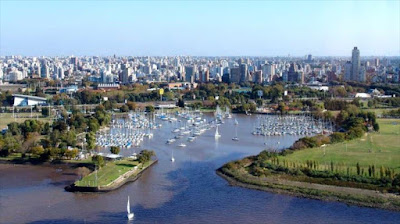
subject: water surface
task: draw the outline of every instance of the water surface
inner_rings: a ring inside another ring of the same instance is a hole
[[[299,136],[264,137],[251,135],[257,117],[236,115],[239,122],[238,135],[241,141],[237,142],[230,140],[235,134],[233,119],[227,120],[219,129],[222,136],[217,142],[214,138],[214,130],[209,130],[192,143],[187,143],[187,148],[176,147],[184,138],[171,145],[166,145],[165,141],[173,136],[171,132],[177,125],[164,122],[164,128],[154,132],[154,139],[144,141],[142,148],[154,149],[160,161],[144,173],[140,179],[133,183],[128,184],[115,191],[107,193],[72,193],[63,191],[64,186],[73,182],[77,177],[71,169],[62,166],[50,167],[19,165],[0,165],[0,223],[296,223],[400,223],[400,213],[389,211],[351,206],[341,203],[313,200],[230,186],[225,180],[216,175],[215,170],[225,163],[245,156],[257,154],[267,146],[273,148],[290,146]],[[126,202],[128,194],[130,196],[132,209],[136,218],[130,222],[126,220]],[[141,150],[137,148],[121,150],[123,154],[128,155]],[[170,162],[171,150],[174,150],[175,163]]]

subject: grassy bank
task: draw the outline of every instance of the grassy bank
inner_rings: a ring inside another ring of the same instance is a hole
[[[372,165],[378,168],[382,166],[386,168],[394,169],[396,173],[400,173],[400,119],[377,119],[381,130],[377,133],[367,133],[362,138],[353,140],[347,142],[329,145],[325,147],[312,148],[296,151],[294,153],[284,156],[279,156],[279,160],[295,163],[303,164],[310,160],[318,162],[321,166],[320,169],[325,169],[332,161],[337,166],[344,169],[349,166],[355,167],[350,172],[356,172],[355,166],[358,162],[360,166],[366,170]]]
[[[139,162],[127,159],[124,160],[109,162],[103,167],[85,177],[80,180],[75,182],[75,186],[88,186],[92,187],[99,186],[106,186],[110,184],[121,176],[125,175],[128,172],[132,171],[136,171],[134,174],[139,172],[142,168],[149,166],[149,162],[145,163],[143,167]]]
[[[234,161],[226,164],[217,171],[226,179],[234,180],[236,185],[263,190],[293,194],[297,196],[308,197],[326,200],[332,200],[372,207],[400,210],[400,166],[400,119],[379,119],[380,132],[368,133],[358,139],[351,140],[346,143],[337,143],[323,147],[309,148],[287,151],[280,153],[263,151],[259,155],[248,157],[238,161]]]

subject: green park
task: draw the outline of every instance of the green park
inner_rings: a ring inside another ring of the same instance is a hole
[[[379,132],[366,133],[360,138],[355,139],[334,144],[330,144],[318,147],[300,150],[285,156],[279,156],[278,158],[284,161],[295,163],[304,164],[308,161],[315,161],[322,165],[321,170],[332,162],[336,165],[344,169],[349,166],[354,167],[353,171],[356,172],[356,165],[358,162],[360,167],[366,170],[373,165],[378,168],[382,167],[394,169],[396,173],[400,173],[400,119],[378,119],[378,123],[380,127]]]

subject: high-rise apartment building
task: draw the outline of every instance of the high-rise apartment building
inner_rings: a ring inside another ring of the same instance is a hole
[[[344,80],[349,81],[351,80],[351,77],[352,65],[351,61],[347,61],[345,65],[345,69]]]
[[[240,63],[240,82],[244,82],[248,81],[248,68],[247,64],[242,63],[241,65]]]
[[[234,83],[239,83],[241,81],[241,77],[240,68],[238,67],[234,67],[230,69],[230,81]]]
[[[359,49],[356,48],[358,47],[354,47],[354,49],[352,51],[352,65],[351,76],[351,80],[356,81],[361,81],[359,80],[360,68],[360,53]]]
[[[188,82],[193,83],[194,81],[195,74],[194,67],[192,66],[185,66],[185,81]]]
[[[124,69],[121,76],[121,80],[120,81],[124,84],[130,83],[129,82],[129,76],[132,74],[133,70],[132,68],[128,67]]]

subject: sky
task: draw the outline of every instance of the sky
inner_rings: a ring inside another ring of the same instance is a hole
[[[319,56],[349,56],[354,46],[359,48],[362,56],[400,56],[400,1],[268,1],[33,1],[22,1],[0,0],[0,55],[47,56],[107,56],[115,54],[119,56],[170,56],[181,55],[204,56],[301,56],[308,54]]]

